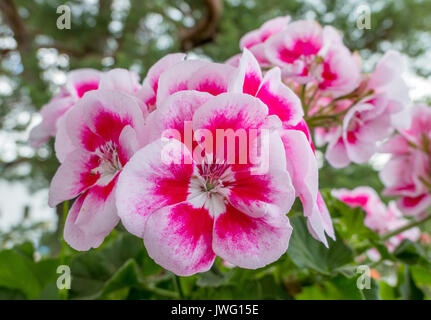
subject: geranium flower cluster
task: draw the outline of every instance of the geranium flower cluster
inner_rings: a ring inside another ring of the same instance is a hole
[[[380,235],[384,235],[390,232],[398,229],[408,224],[409,220],[404,217],[394,201],[390,201],[387,207],[380,199],[375,190],[369,187],[363,186],[352,190],[342,189],[338,189],[332,190],[332,195],[336,198],[353,208],[360,207],[366,212],[364,223],[367,227],[376,232]],[[388,239],[385,243],[389,251],[393,251],[404,239],[415,241],[419,240],[420,236],[420,230],[416,226],[415,228],[411,228]],[[369,252],[370,257],[378,259],[377,252],[374,250]]]
[[[301,99],[308,125],[314,128],[315,141],[318,146],[327,145],[325,156],[331,166],[338,168],[345,167],[352,162],[361,164],[367,162],[377,150],[378,142],[388,138],[395,128],[406,128],[409,124],[409,114],[408,110],[409,100],[407,87],[402,78],[403,62],[399,53],[392,51],[386,53],[371,74],[360,74],[360,59],[356,54],[352,54],[344,44],[338,31],[329,26],[323,27],[313,21],[300,21],[290,22],[290,17],[280,17],[264,23],[259,29],[247,33],[240,41],[240,49],[247,48],[257,57],[261,67],[279,66],[282,71],[283,81],[298,94]],[[227,61],[237,66],[239,55]]]
[[[409,129],[400,130],[386,142],[381,147],[380,152],[391,153],[391,159],[380,172],[380,178],[386,187],[384,191],[386,195],[398,197],[397,204],[400,209],[407,215],[413,216],[420,219],[431,205],[431,108],[424,105],[416,105],[412,111],[412,122]]]
[[[331,27],[322,27],[314,21],[290,21],[290,17],[279,17],[246,34],[240,41],[242,52],[223,63],[187,59],[184,53],[166,55],[149,69],[142,82],[134,72],[123,69],[115,69],[105,72],[88,69],[71,71],[61,91],[40,111],[44,120],[30,133],[30,143],[36,148],[55,136],[55,153],[61,164],[52,181],[49,194],[49,205],[55,206],[66,200],[75,199],[66,220],[64,238],[76,250],[88,250],[99,246],[120,220],[129,232],[143,239],[149,255],[163,267],[179,275],[188,275],[209,270],[217,255],[230,265],[254,269],[276,261],[287,250],[292,229],[287,216],[296,197],[300,199],[311,235],[328,247],[327,236],[335,238],[330,215],[318,188],[318,168],[312,134],[318,147],[326,144],[326,158],[333,167],[346,167],[350,162],[365,163],[375,153],[379,142],[387,138],[397,129],[400,133],[386,143],[384,150],[393,153],[393,158],[381,174],[387,194],[400,196],[400,209],[414,208],[414,215],[431,204],[429,165],[429,121],[415,119],[410,131],[407,88],[402,78],[402,59],[398,53],[391,51],[386,53],[371,74],[361,75],[360,59],[345,46],[338,31]],[[381,234],[407,222],[391,202],[388,209],[371,190],[361,189],[352,191],[338,190],[336,196],[350,205],[363,207],[367,215],[364,223]],[[397,237],[388,242],[392,249],[401,238]],[[411,237],[405,232],[400,237]],[[419,111],[428,115],[428,109]],[[416,169],[410,171],[413,161]]]
[[[311,235],[328,246],[326,235],[335,238],[328,210],[318,191],[318,168],[300,100],[282,81],[280,69],[276,67],[263,74],[255,56],[245,48],[237,67],[200,60],[187,60],[184,54],[168,54],[151,68],[141,84],[134,73],[121,69],[102,72],[91,70],[77,70],[70,74],[67,83],[42,111],[43,122],[30,133],[33,144],[38,146],[54,134],[56,154],[61,164],[52,181],[49,194],[49,205],[55,206],[66,200],[76,198],[67,217],[64,233],[65,240],[76,250],[87,250],[99,246],[120,220],[128,231],[142,238],[150,256],[163,267],[179,275],[188,275],[209,270],[217,256],[234,265],[245,268],[260,268],[276,260],[287,250],[292,228],[286,215],[297,196],[302,202]]]

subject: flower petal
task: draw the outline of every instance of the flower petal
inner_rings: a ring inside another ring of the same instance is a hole
[[[238,68],[235,73],[232,77],[229,84],[229,91],[236,92],[241,92],[249,94],[253,96],[257,93],[262,80],[262,73],[259,64],[256,59],[251,52],[246,49],[244,49]]]
[[[160,75],[158,86],[156,102],[158,106],[162,104],[166,98],[176,92],[189,89],[188,86],[188,82],[192,74],[199,69],[209,63],[205,61],[199,60],[187,60],[176,64],[172,66]]]
[[[186,58],[186,54],[182,53],[175,53],[173,54],[169,54],[165,56],[158,61],[149,69],[147,74],[143,82],[143,86],[148,86],[153,90],[155,94],[157,94],[159,82],[159,79],[162,73],[172,67],[172,66],[181,62]]]
[[[186,200],[188,193],[188,185],[193,172],[192,158],[189,152],[182,143],[174,139],[163,141],[159,139],[143,148],[136,153],[123,168],[118,181],[118,185],[116,193],[118,213],[124,225],[128,231],[140,237],[144,236],[143,235],[145,223],[149,215],[163,207],[179,203]]]
[[[286,170],[276,170],[272,169],[266,174],[255,175],[248,171],[240,171],[235,173],[235,183],[231,187],[228,196],[229,202],[238,210],[253,217],[258,217],[265,216],[272,208],[272,206],[277,206],[280,211],[287,214],[290,210],[295,198],[295,190],[292,185],[290,176]]]
[[[270,62],[277,66],[284,67],[288,67],[296,61],[300,56],[310,56],[315,55],[319,52],[323,45],[323,34],[321,26],[315,21],[300,20],[289,24],[288,28],[270,37],[265,44],[266,45],[265,52]]]
[[[310,216],[313,212],[314,208],[316,205],[318,189],[318,172],[317,161],[304,133],[297,130],[284,130],[281,135],[285,150],[287,169],[292,178],[292,182],[295,188],[297,196],[299,196],[302,202],[305,216]]]
[[[184,140],[186,122],[192,121],[195,111],[199,108],[211,98],[213,97],[210,93],[187,90],[178,92],[177,92],[168,97],[164,102],[154,113],[154,119],[148,123],[150,137],[151,135],[150,142],[161,138],[164,133],[169,133],[168,130],[175,130],[182,135],[181,136]],[[191,135],[189,139],[193,139]]]
[[[304,115],[300,100],[292,90],[282,83],[281,78],[281,72],[279,68],[274,68],[267,72],[256,95],[268,108],[269,112],[269,115],[277,115],[281,121],[285,122],[290,125],[296,125],[301,120]]]
[[[99,90],[87,93],[83,98],[79,100],[70,113],[68,113],[66,123],[68,131],[68,135],[74,144],[89,151],[94,151],[100,146],[110,141],[118,145],[118,140],[122,130],[126,125],[130,125],[136,130],[139,140],[144,140],[141,136],[143,131],[144,121],[142,113],[135,100],[128,95],[116,91],[106,90]]]
[[[312,213],[307,220],[307,225],[310,232],[315,239],[322,242],[327,248],[328,246],[327,240],[325,234],[325,233],[330,236],[335,241],[335,234],[334,230],[328,209],[319,191],[317,198],[316,204]]]
[[[90,91],[97,90],[99,85],[100,77],[104,74],[97,70],[89,68],[80,69],[74,70],[68,73],[66,82],[65,87],[70,94],[75,98],[83,98],[84,94]]]
[[[398,206],[403,213],[410,216],[416,216],[416,217],[420,216],[425,213],[427,209],[431,206],[431,196],[426,194],[422,194],[422,195],[415,197],[403,197],[398,200],[397,203]]]
[[[349,159],[344,141],[341,135],[341,128],[338,128],[337,132],[331,133],[332,137],[331,137],[325,153],[325,157],[331,166],[335,168],[341,168],[345,167],[350,163],[350,159]]]
[[[219,256],[230,263],[243,268],[254,269],[260,268],[277,260],[287,250],[292,228],[287,217],[278,210],[275,206],[264,216],[258,218],[254,218],[237,210],[233,207],[228,205],[225,213],[223,213],[216,218],[213,236],[213,250]]]
[[[51,136],[55,136],[57,131],[57,122],[67,111],[70,108],[74,105],[75,101],[72,97],[65,97],[63,98],[56,98],[52,99],[49,103],[43,106],[40,112],[42,117],[42,122],[32,129],[29,136],[29,143],[33,148],[37,148],[47,142]]]
[[[151,214],[147,221],[144,234],[144,243],[150,257],[163,267],[180,276],[189,276],[198,272],[204,272],[210,269],[215,259],[215,255],[212,249],[212,241],[213,219],[209,214],[207,210],[203,208],[195,208],[186,202],[183,202],[172,206],[165,207]]]
[[[53,207],[66,200],[75,198],[78,195],[96,183],[101,174],[97,173],[93,173],[92,169],[96,168],[99,164],[99,157],[90,153],[77,150],[70,154],[58,169],[51,182],[49,193],[49,205]]]
[[[67,114],[72,109],[69,109],[65,115],[58,119],[57,126],[57,133],[55,136],[55,143],[54,145],[56,156],[60,163],[63,163],[69,154],[77,149],[77,148],[73,143],[68,135],[67,124],[66,125]]]
[[[64,238],[69,245],[76,250],[85,251],[91,248],[97,248],[118,223],[119,219],[115,205],[115,196],[113,190],[117,179],[113,179],[107,186],[96,186],[90,189],[84,194],[79,197],[72,206],[65,223]]]
[[[230,76],[235,70],[235,68],[227,64],[211,63],[207,63],[201,67],[196,70],[191,76],[186,85],[189,90],[193,90],[210,93],[210,94],[215,95],[226,92],[228,88],[228,84]]]

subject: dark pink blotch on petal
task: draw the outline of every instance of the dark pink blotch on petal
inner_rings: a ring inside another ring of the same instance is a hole
[[[98,89],[99,83],[97,82],[87,82],[85,83],[79,83],[75,86],[76,92],[79,98],[83,97],[83,95],[87,92]]]
[[[178,275],[185,276],[191,275],[198,272],[208,271],[216,257],[212,249],[212,241],[213,219],[209,214],[207,210],[203,208],[195,208],[187,203],[181,203],[170,207],[165,207],[153,213],[148,219],[144,234],[144,243],[150,256],[158,263],[162,266]]]
[[[254,218],[240,211],[227,204],[226,211],[216,218],[214,230],[213,250],[219,256],[230,263],[240,267],[254,269],[262,267],[277,260],[287,249],[291,232],[291,227],[287,217],[274,206],[269,209],[266,215],[258,218]]]

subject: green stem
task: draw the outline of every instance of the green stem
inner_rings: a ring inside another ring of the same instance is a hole
[[[431,214],[429,214],[429,215],[422,219],[417,221],[413,221],[410,223],[404,226],[390,232],[380,237],[380,241],[384,242],[393,237],[401,233],[414,227],[416,227],[422,224],[431,219]],[[374,247],[373,243],[368,243],[362,247],[357,250],[357,255],[359,255]]]
[[[305,101],[306,84],[305,84],[301,86],[300,93],[300,98],[304,113],[304,115],[307,115],[308,111],[308,107]]]
[[[176,275],[174,275],[173,282],[174,282],[174,286],[176,290],[178,293],[180,299],[184,299],[184,296],[180,281],[180,278]]]
[[[69,208],[69,202],[68,200],[64,202],[63,203],[63,209],[61,227],[61,232],[62,232],[60,236],[61,242],[61,247],[59,259],[60,261],[60,265],[64,265],[65,263],[66,248],[66,243],[64,239],[64,229],[65,223]],[[68,289],[60,289],[59,292],[59,298],[62,300],[67,300],[68,296]]]
[[[180,298],[180,295],[176,292],[174,292],[156,287],[155,286],[151,286],[145,285],[144,287],[145,289],[154,293],[161,296],[169,298],[176,299]]]
[[[417,221],[413,221],[410,223],[402,227],[388,233],[382,236],[380,240],[385,241],[391,238],[392,237],[397,235],[407,230],[418,226],[431,219],[431,214],[429,214],[429,215],[422,219]]]
[[[319,87],[317,85],[313,92],[310,98],[307,103],[307,109],[310,109],[310,107],[316,96],[319,91]]]

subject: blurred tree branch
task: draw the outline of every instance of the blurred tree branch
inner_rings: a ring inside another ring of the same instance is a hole
[[[223,9],[223,0],[204,0],[206,9],[202,19],[199,20],[195,26],[191,28],[183,29],[179,30],[178,34],[180,42],[181,49],[185,51],[193,49],[193,48],[213,40],[216,34],[218,25],[220,21],[222,15]]]
[[[3,13],[4,20],[9,26],[13,32],[16,40],[18,44],[18,49],[21,51],[27,51],[30,47],[29,34],[26,29],[18,13],[18,11],[13,1],[14,0],[2,0],[0,3],[0,8]]]

